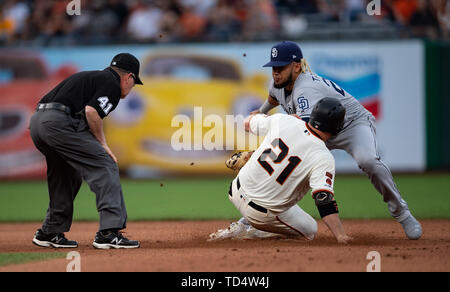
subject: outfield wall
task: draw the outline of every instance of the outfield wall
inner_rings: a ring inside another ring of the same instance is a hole
[[[242,79],[231,84],[232,89],[224,91],[220,105],[208,104],[208,112],[218,111],[225,114],[246,114],[261,103],[265,96],[271,74],[270,69],[261,67],[269,58],[271,43],[252,44],[193,44],[66,48],[46,48],[25,50],[35,52],[48,69],[50,77],[26,82],[15,80],[4,64],[0,62],[0,89],[2,96],[0,103],[0,112],[2,119],[0,125],[0,177],[43,177],[45,173],[45,161],[34,150],[27,133],[27,122],[33,111],[33,104],[67,73],[74,71],[104,69],[115,54],[126,51],[135,54],[142,62],[142,74],[147,87],[136,90],[138,96],[122,102],[110,118],[116,123],[125,123],[132,133],[129,118],[136,117],[137,111],[144,112],[146,107],[155,106],[160,112],[175,113],[190,113],[194,106],[202,106],[202,99],[195,98],[202,95],[204,101],[208,100],[208,92],[203,92],[198,83],[210,83],[209,76],[197,68],[187,66],[177,71],[178,75],[159,81],[145,75],[146,65],[150,57],[169,53],[178,56],[205,56],[230,61]],[[392,171],[423,172],[427,166],[426,137],[425,66],[425,45],[420,41],[408,41],[380,42],[300,42],[305,57],[315,72],[334,81],[353,95],[376,116],[379,152]],[[168,140],[168,135],[176,130],[156,112],[150,119],[159,120],[151,125],[145,124],[134,135],[143,135],[134,139],[127,137],[122,140],[136,141],[152,138],[162,145]],[[176,96],[173,92],[157,96],[156,89],[161,82],[174,83],[177,77],[192,83],[191,90],[200,90],[187,97]],[[164,171],[164,166],[153,164],[144,155],[125,159],[127,151],[135,153],[122,145],[116,154],[120,160],[130,160],[142,169],[148,168],[151,175]],[[334,151],[338,172],[360,172],[357,166],[347,154],[341,151]],[[177,157],[166,158],[182,161],[184,154],[194,161],[204,157],[195,153],[177,153]],[[223,161],[209,158],[206,162],[197,164],[208,167],[208,162],[223,166]],[[180,167],[174,173],[181,174],[189,173],[194,168]],[[133,120],[134,125],[145,120]],[[16,54],[28,54],[21,51]],[[152,132],[146,131],[151,126]],[[165,103],[172,101],[172,105]]]
[[[450,169],[450,81],[450,72],[449,68],[450,62],[450,44],[438,42],[426,42],[426,106],[427,110],[426,114],[427,118],[427,161],[429,169],[446,170]]]

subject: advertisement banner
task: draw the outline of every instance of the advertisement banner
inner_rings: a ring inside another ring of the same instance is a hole
[[[182,174],[230,174],[224,166],[225,159],[236,150],[250,149],[258,144],[247,135],[243,134],[242,119],[252,111],[258,108],[267,97],[272,70],[261,67],[268,61],[273,43],[253,44],[209,44],[59,48],[52,48],[11,52],[2,51],[0,59],[0,90],[2,94],[0,101],[0,178],[45,176],[45,162],[42,155],[34,149],[27,127],[35,106],[39,99],[62,79],[77,71],[90,70],[101,70],[108,66],[113,56],[121,52],[130,52],[141,60],[141,75],[145,85],[136,87],[105,120],[105,129],[109,145],[118,158],[120,167],[132,176],[151,177]],[[377,132],[380,154],[392,171],[421,171],[425,169],[425,129],[423,44],[418,41],[400,42],[342,42],[300,43],[305,58],[316,73],[335,82],[358,99],[377,119]],[[338,172],[360,172],[355,162],[344,151],[333,151]],[[20,70],[12,66],[16,62],[34,63],[34,67],[20,66],[28,71],[34,72],[36,76],[17,77]]]
[[[424,53],[423,43],[419,41],[405,41],[403,42],[308,43],[303,46],[304,53],[312,68],[316,73],[334,81],[360,101],[365,107],[373,113],[377,121],[377,129],[378,147],[380,155],[392,171],[410,172],[426,170],[425,88],[424,83],[425,78]],[[359,171],[356,164],[344,151],[332,151],[336,158],[337,170],[351,172]]]
[[[46,60],[41,54],[28,50],[17,49],[11,50],[5,49],[0,51],[0,179],[23,178],[38,178],[45,177],[46,171],[45,157],[37,151],[31,139],[28,128],[30,117],[35,111],[38,100],[60,82],[77,71],[77,68],[65,62],[59,64],[51,69],[47,65]]]

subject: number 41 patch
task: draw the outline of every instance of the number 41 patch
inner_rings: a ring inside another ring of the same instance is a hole
[[[99,105],[102,110],[103,110],[106,115],[108,115],[109,111],[112,109],[113,105],[110,103],[109,102],[109,98],[106,96],[102,96],[104,97],[99,97],[97,100],[99,101]]]

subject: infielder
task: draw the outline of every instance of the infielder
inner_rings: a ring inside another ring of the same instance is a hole
[[[354,158],[361,170],[365,172],[378,192],[382,195],[387,204],[390,213],[402,226],[406,235],[410,239],[419,239],[422,234],[421,224],[414,218],[409,209],[407,204],[402,198],[388,167],[380,158],[377,147],[375,117],[368,111],[350,94],[333,82],[317,75],[312,72],[303,56],[301,49],[296,43],[285,41],[271,47],[271,61],[263,67],[272,67],[272,73],[273,79],[270,87],[268,100],[262,106],[258,112],[265,113],[279,105],[289,114],[296,114],[306,121],[310,118],[312,107],[324,96],[338,98],[346,110],[346,115],[343,130],[326,142],[328,149],[343,149]]]
[[[100,220],[99,230],[94,239],[93,246],[100,249],[119,248],[138,248],[140,242],[126,239],[120,231],[126,227],[127,214],[120,181],[117,159],[108,146],[104,136],[102,119],[115,109],[121,99],[126,97],[135,84],[143,84],[139,77],[139,61],[131,54],[123,53],[114,57],[109,67],[102,71],[88,71],[77,73],[63,81],[41,99],[30,122],[30,131],[32,139],[37,149],[45,155],[47,163],[47,178],[50,202],[42,228],[37,230],[32,242],[40,247],[75,248],[78,242],[66,239],[64,233],[70,230],[73,214],[73,202],[84,179],[96,196],[96,202]]]
[[[269,236],[275,234],[301,237],[312,241],[317,231],[317,222],[296,204],[312,189],[312,195],[318,208],[320,215],[339,243],[347,243],[351,238],[347,236],[339,219],[337,204],[334,198],[333,186],[335,175],[335,165],[333,156],[326,147],[325,142],[342,128],[344,122],[345,110],[338,100],[333,98],[324,98],[315,105],[309,124],[297,117],[281,114],[269,116],[262,114],[253,114],[245,120],[245,129],[257,135],[265,135],[264,140],[242,168],[230,186],[229,199],[251,225],[258,230],[263,231]],[[222,239],[230,237],[237,238],[241,237],[245,238],[250,231],[242,222],[237,222],[227,229],[221,230],[210,235],[210,240]],[[237,157],[244,160],[248,157]]]

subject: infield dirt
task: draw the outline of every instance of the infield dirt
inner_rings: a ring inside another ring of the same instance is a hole
[[[370,251],[377,251],[381,257],[381,271],[450,271],[450,220],[420,220],[423,225],[424,233],[422,239],[414,241],[406,239],[400,225],[393,220],[345,220],[344,225],[348,234],[355,239],[348,245],[339,245],[323,223],[319,220],[319,231],[315,240],[309,242],[301,240],[285,239],[230,240],[216,242],[207,242],[208,235],[218,229],[228,226],[231,221],[175,221],[153,222],[129,222],[125,236],[141,241],[141,248],[133,250],[96,250],[91,246],[97,227],[97,223],[85,222],[75,222],[70,232],[65,235],[70,239],[79,241],[79,248],[73,249],[81,254],[81,272],[98,271],[137,271],[160,272],[283,272],[346,271],[365,272],[370,261],[366,258]],[[0,253],[29,252],[60,252],[65,250],[48,249],[35,246],[31,243],[35,230],[40,227],[40,223],[18,223],[4,224],[0,225]],[[63,258],[45,261],[0,267],[0,272],[9,271],[53,271],[64,272],[70,260]]]

